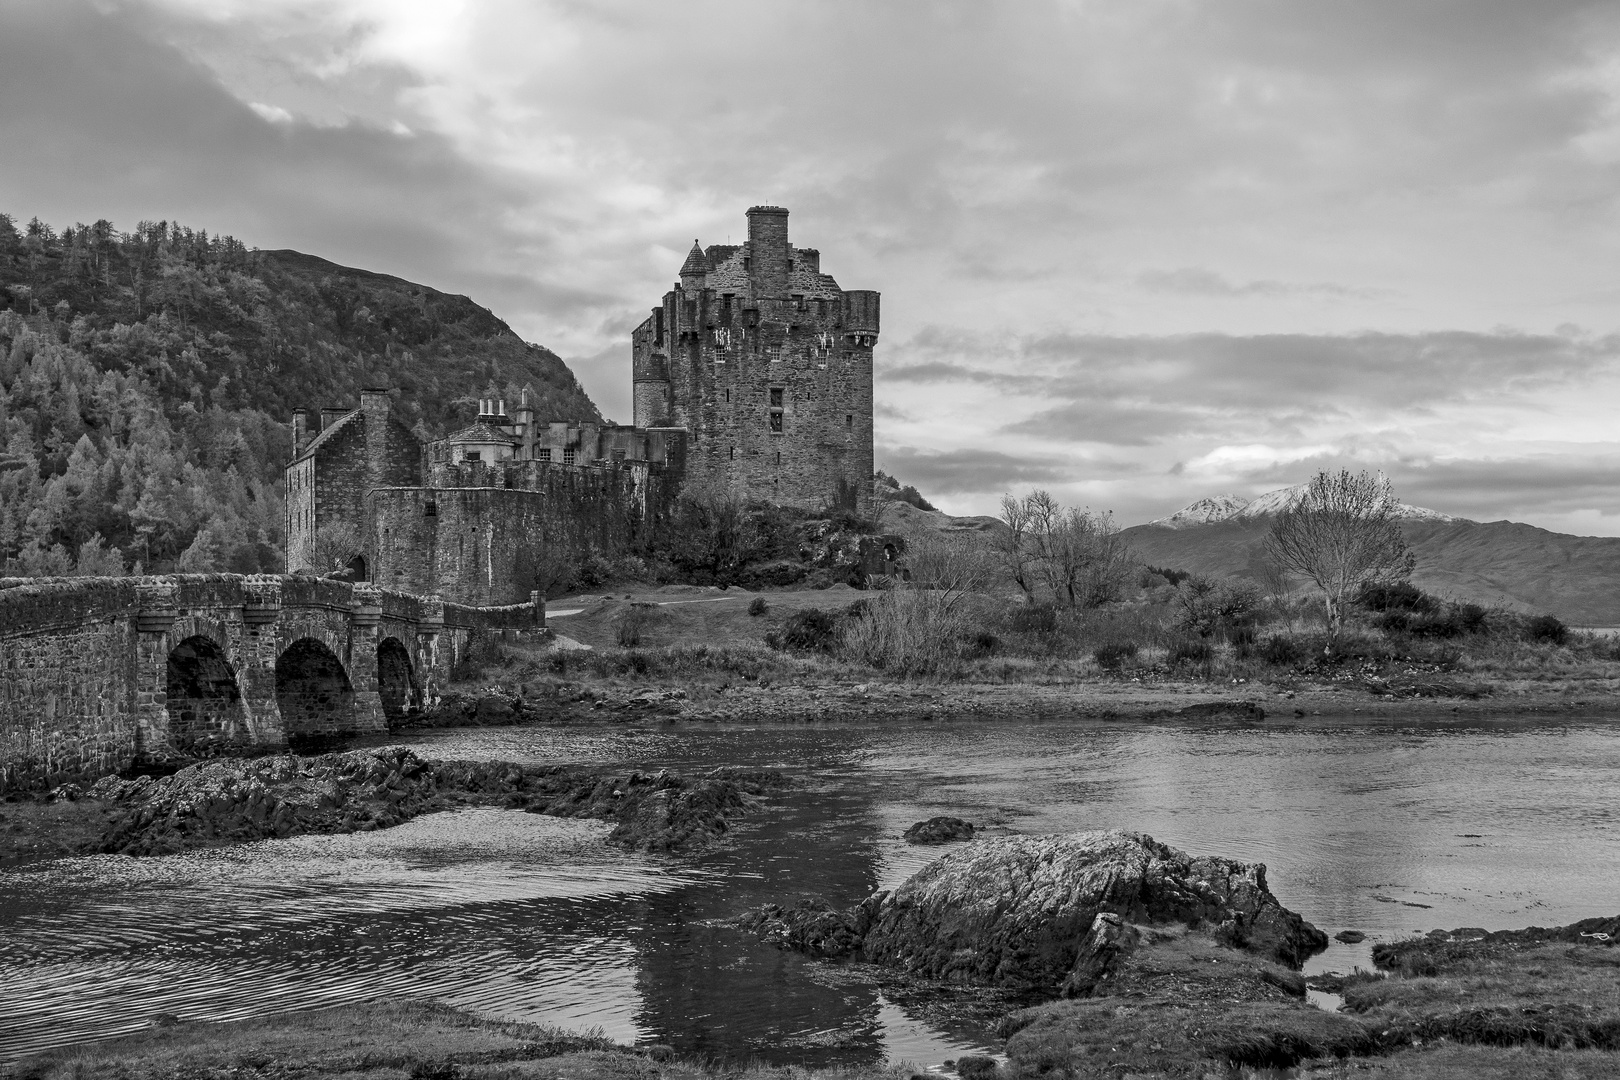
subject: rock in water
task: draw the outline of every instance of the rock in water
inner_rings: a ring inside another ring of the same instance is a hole
[[[1059,986],[1068,980],[1099,913],[1111,913],[1128,923],[1156,924],[1180,923],[1211,928],[1219,939],[1297,968],[1307,957],[1326,948],[1327,935],[1279,904],[1266,885],[1264,866],[1214,857],[1192,857],[1141,834],[1102,831],[1059,835],[996,837],[962,848],[925,867],[879,903],[865,932],[861,953],[868,959],[929,977],[1010,986]]]
[[[972,824],[962,819],[948,816],[938,816],[915,824],[905,831],[903,837],[907,843],[925,845],[939,844],[959,840],[969,840],[973,838],[975,830]]]
[[[1134,947],[1138,935],[1132,924],[1179,924],[1205,928],[1219,941],[1295,967],[1328,944],[1324,933],[1278,903],[1265,883],[1265,866],[1212,857],[1192,857],[1141,834],[1107,831],[1057,835],[992,838],[957,850],[924,868],[893,892],[879,892],[845,912],[810,903],[786,909],[772,905],[733,921],[777,945],[826,956],[853,954],[927,978],[1083,993]]]

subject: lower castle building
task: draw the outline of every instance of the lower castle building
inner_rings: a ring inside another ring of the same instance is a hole
[[[287,571],[325,573],[345,564],[352,578],[469,605],[492,606],[526,602],[532,590],[545,591],[558,565],[591,551],[622,551],[656,530],[688,476],[719,482],[755,497],[808,509],[857,508],[870,499],[873,474],[872,350],[878,333],[878,293],[844,290],[820,270],[818,252],[788,245],[786,209],[759,206],[748,211],[749,241],[741,246],[693,246],[674,288],[632,336],[635,426],[536,416],[527,386],[511,415],[493,385],[485,393],[473,425],[425,444],[392,414],[389,390],[362,389],[359,407],[293,413],[293,458],[286,470]]]

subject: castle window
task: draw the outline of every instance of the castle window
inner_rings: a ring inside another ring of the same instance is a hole
[[[576,452],[574,448],[570,447],[563,450],[563,462],[566,466],[575,464]]]
[[[535,451],[537,460],[549,463],[552,459],[552,452],[550,447],[542,447]]]
[[[853,414],[846,414],[846,428],[852,430],[853,426]]]
[[[780,387],[774,387],[769,390],[770,400],[770,406],[773,408],[782,408],[784,404],[784,388]]]
[[[782,410],[778,409],[771,409],[769,416],[769,429],[771,433],[779,434],[784,432],[784,418]]]
[[[424,507],[424,517],[436,517],[437,513],[436,502],[427,502]]]
[[[469,450],[465,452],[465,460],[471,462],[482,462],[481,451],[475,450]]]
[[[729,449],[729,460],[735,460],[736,454],[735,446],[731,446]]]
[[[765,347],[766,358],[768,362],[773,364],[781,362],[781,345],[769,345]]]

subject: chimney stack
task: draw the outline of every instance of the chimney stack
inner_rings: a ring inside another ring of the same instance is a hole
[[[322,407],[320,411],[320,429],[323,431],[333,423],[354,410],[344,407]]]
[[[308,410],[301,408],[297,408],[292,411],[293,460],[302,455],[309,441],[308,428]]]

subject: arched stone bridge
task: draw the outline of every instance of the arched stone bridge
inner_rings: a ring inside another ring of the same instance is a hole
[[[500,608],[472,608],[355,583],[303,576],[175,575],[165,577],[0,580],[0,791],[93,776],[168,757],[255,747],[276,748],[319,737],[387,731],[388,722],[420,706],[480,633],[518,634],[544,629],[543,601]]]

